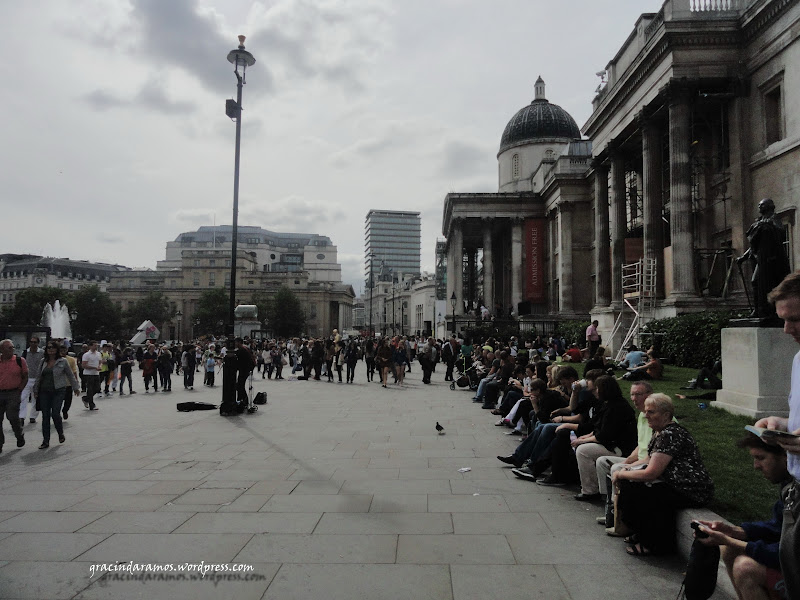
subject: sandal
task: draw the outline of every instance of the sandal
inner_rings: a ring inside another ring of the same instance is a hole
[[[638,543],[638,535],[634,533],[626,537],[624,537],[623,542],[626,544],[634,545]]]
[[[626,548],[626,553],[631,556],[640,557],[649,557],[651,554],[651,552],[639,544],[638,543]]]

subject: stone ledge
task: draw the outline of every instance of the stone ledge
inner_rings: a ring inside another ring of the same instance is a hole
[[[727,521],[712,511],[700,508],[678,510],[677,519],[678,545],[678,554],[684,561],[688,561],[692,544],[694,540],[693,531],[690,526],[691,520],[705,520],[709,521],[718,520]],[[717,584],[716,590],[712,598],[719,600],[724,598],[735,600],[737,596],[726,570],[722,560],[719,562]]]

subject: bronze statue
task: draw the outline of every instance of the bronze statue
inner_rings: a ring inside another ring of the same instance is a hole
[[[752,298],[753,310],[750,318],[771,320],[776,318],[774,307],[767,301],[767,294],[789,274],[790,268],[785,246],[785,235],[782,223],[775,215],[775,204],[770,198],[760,200],[758,207],[760,216],[749,228],[746,234],[750,246],[737,261],[740,265],[744,260],[750,260],[754,265],[751,281],[753,294]]]

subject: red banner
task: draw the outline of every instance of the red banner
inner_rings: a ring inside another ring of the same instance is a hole
[[[545,291],[544,262],[546,238],[546,219],[537,218],[525,219],[525,247],[527,259],[525,269],[526,296],[529,301],[535,303],[546,303]]]

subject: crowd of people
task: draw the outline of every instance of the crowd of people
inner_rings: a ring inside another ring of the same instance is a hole
[[[445,365],[444,380],[475,391],[472,400],[497,418],[494,424],[521,438],[513,453],[496,458],[510,467],[515,477],[544,486],[576,486],[575,501],[597,503],[599,522],[610,536],[623,538],[632,557],[666,554],[676,550],[675,516],[679,509],[706,506],[714,494],[714,484],[704,465],[697,442],[677,420],[672,399],[656,389],[665,369],[653,349],[642,351],[633,345],[618,365],[608,359],[594,321],[586,331],[585,348],[558,337],[502,340],[491,337],[476,344],[470,339],[403,336],[372,338],[343,338],[335,328],[329,337],[255,340],[236,338],[237,401],[246,401],[245,380],[257,373],[264,379],[287,379],[355,383],[357,363],[364,361],[366,381],[403,387],[406,375],[418,361],[426,385],[439,362]],[[182,344],[150,344],[136,347],[93,341],[71,349],[57,340],[49,340],[43,349],[35,335],[21,357],[15,356],[12,340],[0,341],[0,413],[7,416],[20,448],[25,445],[23,426],[42,417],[42,450],[50,444],[50,420],[64,444],[63,420],[68,419],[73,396],[80,396],[87,411],[98,410],[96,400],[114,394],[135,394],[132,373],[138,365],[146,393],[172,392],[172,375],[183,376],[184,390],[193,391],[195,373],[203,372],[203,385],[212,387],[229,349],[214,339]],[[800,455],[800,437],[785,436],[770,444],[750,433],[737,443],[751,453],[755,467],[769,481],[783,486],[782,499],[775,505],[771,520],[734,526],[720,521],[698,521],[706,545],[719,545],[733,584],[742,598],[779,597],[771,593],[780,589],[800,591],[797,574]],[[787,332],[800,344],[800,272],[789,276],[771,295]],[[770,417],[757,421],[756,426],[779,431],[800,433],[800,351],[794,361],[789,419]],[[719,387],[718,367],[700,372],[690,387]],[[630,402],[624,396],[618,381],[631,380]],[[0,427],[0,453],[5,438]]]

